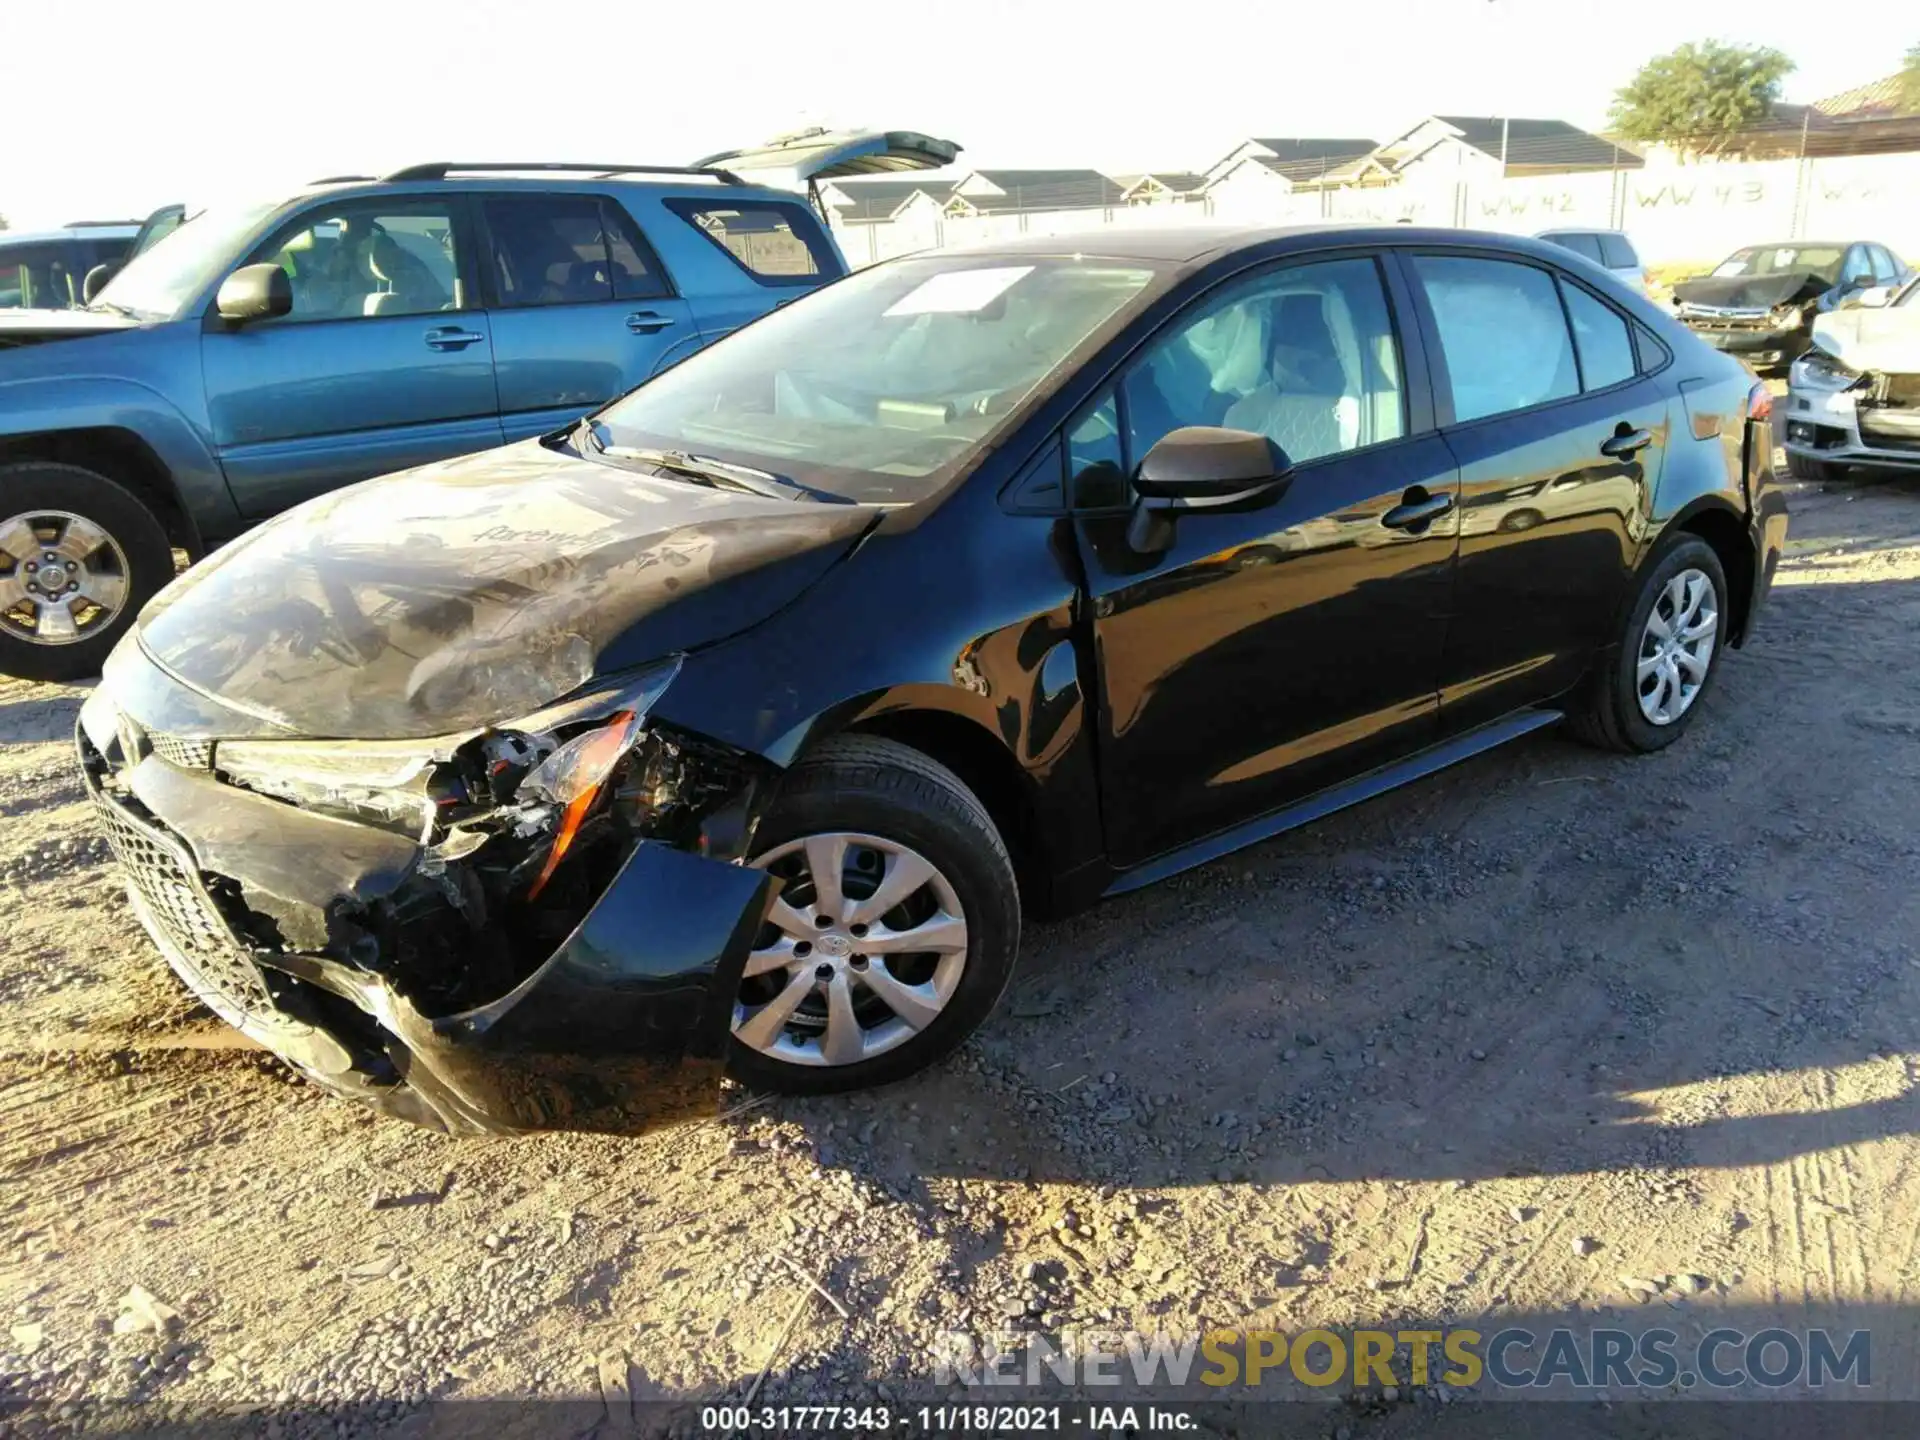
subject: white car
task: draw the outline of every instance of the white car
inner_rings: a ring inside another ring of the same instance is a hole
[[[1644,296],[1648,295],[1650,286],[1649,276],[1629,238],[1623,231],[1586,229],[1553,229],[1540,232],[1536,237],[1572,250],[1615,274],[1629,288]]]
[[[1901,286],[1863,290],[1853,305],[1822,314],[1813,322],[1812,347],[1791,367],[1785,445],[1791,473],[1803,479],[1829,479],[1847,465],[1910,469],[1920,466],[1920,280],[1914,277]]]

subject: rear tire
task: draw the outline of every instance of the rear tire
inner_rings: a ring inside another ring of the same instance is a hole
[[[735,1009],[729,1068],[735,1078],[757,1089],[799,1094],[833,1093],[901,1080],[956,1048],[990,1013],[1011,980],[1022,923],[1014,870],[1004,843],[982,804],[951,770],[904,744],[876,737],[846,736],[828,740],[794,765],[755,837],[756,860],[787,881],[756,942],[754,965],[770,967],[744,980]],[[858,910],[862,894],[876,895],[895,878],[921,873],[923,864],[932,874],[881,917]],[[945,927],[945,954],[892,944],[892,936],[919,930],[933,938],[936,926]],[[839,872],[841,901],[815,887],[813,865],[829,854]],[[858,1044],[843,1030],[842,1059],[827,1060],[836,1020],[858,1023]],[[836,988],[852,1002],[843,1016],[835,1016]],[[778,1004],[802,996],[780,1024]],[[890,950],[862,953],[862,939]]]
[[[0,466],[0,673],[38,681],[73,681],[97,675],[109,653],[145,605],[174,576],[173,548],[158,517],[128,489],[87,468],[53,461],[28,461]],[[44,575],[50,565],[71,576],[72,591],[55,593]],[[55,620],[71,638],[39,638]]]
[[[1651,753],[1674,743],[1692,722],[1718,670],[1730,621],[1729,592],[1723,568],[1713,548],[1697,535],[1678,531],[1663,539],[1643,569],[1636,599],[1619,634],[1589,682],[1586,693],[1566,718],[1574,735],[1594,746],[1625,753]]]

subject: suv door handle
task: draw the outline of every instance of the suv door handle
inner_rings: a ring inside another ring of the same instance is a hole
[[[635,334],[653,334],[674,324],[674,318],[650,311],[638,311],[626,317],[626,327]]]
[[[430,348],[442,351],[459,350],[485,339],[485,334],[456,328],[436,328],[425,333],[424,342]]]
[[[1623,458],[1631,455],[1651,444],[1653,439],[1652,432],[1648,429],[1620,430],[1602,443],[1600,449],[1602,454],[1611,458]]]
[[[1452,509],[1454,502],[1451,492],[1430,495],[1422,486],[1413,486],[1406,491],[1400,504],[1389,510],[1381,519],[1381,523],[1388,528],[1415,531],[1423,530],[1432,520]]]

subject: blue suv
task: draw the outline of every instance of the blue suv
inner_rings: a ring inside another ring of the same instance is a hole
[[[0,313],[0,672],[41,680],[91,676],[136,613],[174,574],[176,550],[195,558],[254,523],[339,485],[546,433],[569,423],[800,293],[843,275],[848,267],[817,212],[795,188],[838,176],[931,168],[951,162],[959,147],[914,133],[805,134],[686,166],[423,163],[383,177],[335,177],[275,203],[204,211],[126,264],[84,309]],[[748,171],[781,183],[750,184]]]

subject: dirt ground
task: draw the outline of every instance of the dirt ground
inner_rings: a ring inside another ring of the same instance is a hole
[[[1030,927],[1010,1002],[955,1060],[906,1085],[850,1099],[770,1103],[664,1135],[450,1142],[320,1096],[188,1000],[129,915],[75,775],[67,737],[84,690],[0,682],[0,1292],[0,1399],[80,1424],[101,1397],[233,1419],[258,1433],[352,1433],[418,1421],[434,1398],[574,1396],[588,1403],[756,1392],[762,1402],[905,1403],[966,1393],[933,1373],[940,1331],[1443,1325],[1666,1324],[1687,1337],[1718,1325],[1871,1327],[1874,1396],[1920,1399],[1914,1319],[1920,1298],[1920,893],[1911,882],[1920,853],[1920,481],[1795,487],[1791,554],[1757,637],[1729,659],[1693,733],[1655,758],[1608,758],[1550,733],[1066,923]],[[1446,1425],[1450,1395],[1405,1385],[1320,1408],[1312,1434],[1423,1433]],[[140,1328],[136,1285],[179,1314],[157,1332]]]

